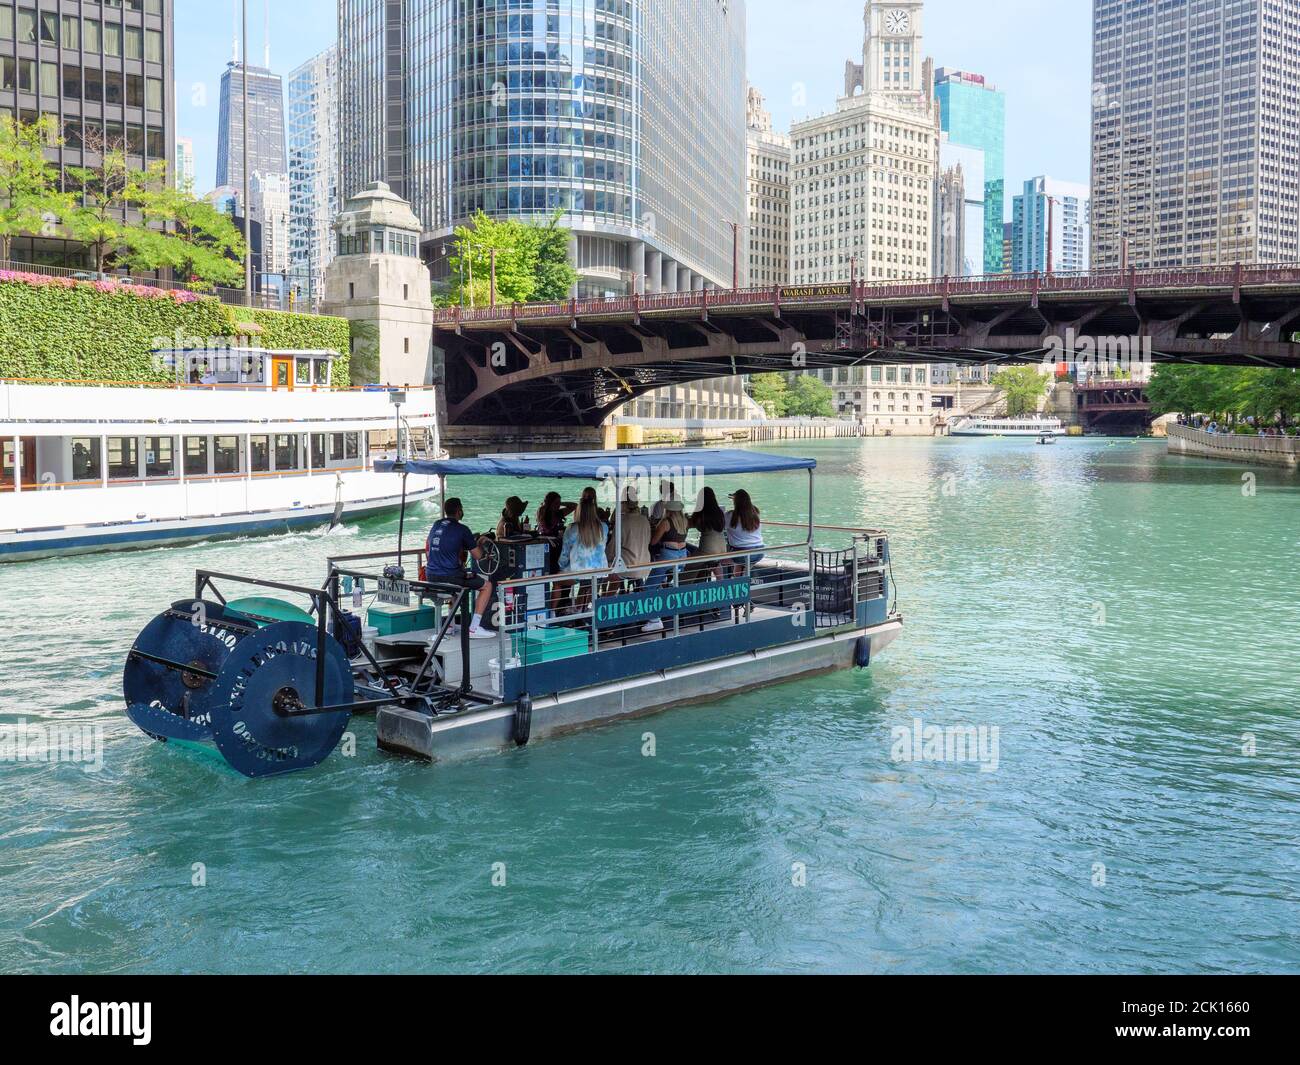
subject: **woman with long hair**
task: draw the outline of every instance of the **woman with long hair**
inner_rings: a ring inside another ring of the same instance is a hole
[[[609,526],[600,519],[596,489],[588,487],[583,492],[577,507],[577,519],[564,533],[559,560],[559,570],[568,573],[607,569],[606,548],[609,537]],[[573,581],[555,582],[558,607],[567,601]],[[584,583],[580,599],[585,595],[587,587]]]
[[[748,491],[740,490],[732,495],[732,510],[725,515],[725,533],[728,545],[732,553],[765,547],[760,511],[754,505]],[[733,561],[733,575],[739,576],[745,572],[745,558]],[[750,568],[759,564],[765,556],[761,551],[749,556]]]
[[[690,528],[700,533],[700,540],[697,553],[701,555],[714,555],[727,553],[727,543],[725,535],[726,520],[713,489],[705,486],[702,491],[695,511],[689,520]]]

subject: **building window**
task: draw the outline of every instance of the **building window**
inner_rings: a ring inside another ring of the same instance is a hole
[[[137,479],[139,475],[138,462],[138,441],[134,438],[119,438],[108,438],[108,450],[109,478],[116,480]]]
[[[77,438],[72,441],[71,451],[72,461],[72,478],[73,482],[84,481],[100,481],[102,477],[100,442],[92,438]]]
[[[209,439],[205,437],[185,437],[184,469],[186,476],[204,476],[208,474]]]
[[[218,475],[231,475],[240,473],[239,438],[232,436],[216,437],[214,444],[214,473]]]
[[[174,440],[169,437],[151,437],[145,439],[146,476],[152,478],[169,478],[175,476],[174,451]]]
[[[266,436],[256,436],[250,438],[251,465],[251,473],[264,473],[270,471],[270,438]]]

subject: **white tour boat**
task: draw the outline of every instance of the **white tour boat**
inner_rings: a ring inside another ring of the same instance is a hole
[[[220,356],[158,351],[157,356],[194,384],[121,386],[0,381],[0,562],[287,531],[365,517],[402,507],[402,482],[396,475],[375,472],[371,448],[394,438],[400,426],[406,438],[436,450],[435,397],[432,389],[335,389],[330,385],[334,351],[281,351],[235,348]],[[410,476],[406,502],[417,502],[438,494],[436,477]]]
[[[950,425],[950,436],[1009,437],[1057,437],[1066,435],[1066,428],[1059,419],[1036,415],[1032,417],[1009,418],[1005,417],[959,416],[952,419]]]

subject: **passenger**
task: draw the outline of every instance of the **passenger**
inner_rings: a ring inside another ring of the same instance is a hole
[[[652,557],[655,562],[677,562],[688,558],[687,543],[688,523],[681,500],[671,499],[664,503],[664,517],[654,528],[650,543]],[[645,583],[645,590],[649,591],[663,586],[669,579],[672,569],[659,567],[651,572]],[[646,633],[661,632],[664,628],[663,620],[655,618],[645,624],[642,631]]]
[[[650,511],[649,518],[652,528],[657,528],[664,519],[669,501],[682,502],[675,483],[665,480],[661,480],[659,488],[659,497]]]
[[[650,523],[640,507],[635,486],[629,485],[624,490],[621,521],[621,556],[624,566],[630,569],[649,566],[651,562],[650,542],[652,533]],[[612,565],[615,558],[615,546],[611,535],[606,554],[607,562]],[[643,570],[630,576],[638,582],[645,579],[647,572]]]
[[[563,501],[559,493],[553,492],[547,494],[537,514],[536,531],[538,536],[551,542],[548,551],[547,573],[554,574],[559,572],[559,557],[565,530],[566,518],[577,509],[577,504]]]
[[[564,532],[558,563],[559,572],[576,573],[607,568],[606,548],[609,537],[609,526],[599,518],[596,489],[588,487],[581,495],[575,523]],[[555,581],[553,587],[553,607],[560,613],[568,612],[570,605],[568,601],[575,581]],[[578,598],[579,607],[588,600],[590,587],[584,582],[579,589]]]
[[[702,491],[695,510],[689,521],[690,529],[700,532],[700,540],[695,552],[701,555],[719,555],[727,553],[728,545],[725,533],[726,519],[712,488],[705,487]]]
[[[578,504],[563,501],[559,493],[553,492],[547,494],[537,514],[537,534],[544,538],[552,538],[559,541],[564,537],[566,519],[578,508]]]
[[[725,517],[711,488],[706,487],[701,492],[697,500],[695,509],[688,522],[689,528],[699,532],[699,545],[688,545],[689,556],[718,556],[726,554],[728,549],[725,533]],[[683,579],[687,583],[698,583],[708,580],[710,576],[720,577],[723,563],[716,560],[694,563],[686,568]]]
[[[525,515],[528,503],[513,495],[507,500],[496,529],[496,536],[497,540],[514,539],[526,535],[530,532],[529,520]]]
[[[753,504],[748,492],[741,490],[732,495],[732,510],[725,515],[725,533],[730,551],[737,552],[765,548],[760,512]],[[742,576],[746,573],[745,558],[734,560],[731,566],[733,576]],[[749,560],[751,570],[761,562],[765,556],[761,551],[750,555]]]
[[[444,505],[444,518],[433,525],[426,541],[427,560],[426,581],[456,584],[478,592],[469,634],[471,639],[492,639],[495,634],[482,628],[482,618],[492,597],[492,587],[482,576],[467,574],[465,567],[467,556],[478,561],[483,559],[482,543],[487,537],[476,537],[462,522],[464,514],[463,507],[459,498],[449,498]]]

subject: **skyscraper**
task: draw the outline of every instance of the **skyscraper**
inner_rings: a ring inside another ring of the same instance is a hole
[[[342,206],[338,193],[338,71],[337,50],[332,47],[290,73],[287,92],[287,132],[290,193],[289,271],[298,297],[313,303],[323,291],[323,272],[334,257],[333,223]]]
[[[634,282],[652,293],[731,283],[733,222],[745,219],[745,3],[686,0],[556,0],[483,10],[445,0],[339,0],[341,195],[381,179],[410,202],[422,220],[429,250],[481,209],[493,217],[544,219],[559,211],[575,236],[574,256],[584,296],[627,291]]]
[[[980,148],[952,143],[947,134],[940,134],[934,221],[934,276],[958,277],[979,275],[985,272],[986,229],[986,155]]]
[[[921,1],[871,0],[866,4],[863,62],[846,64],[845,91],[834,112],[793,125],[792,228],[792,279],[795,284],[929,278],[933,269],[935,191],[939,144],[938,108],[934,93],[932,62],[924,56]],[[902,434],[933,433],[927,367],[873,365],[819,372],[832,387],[837,411],[878,431]]]
[[[996,274],[1002,271],[1002,230],[1005,208],[1005,97],[981,75],[939,67],[935,74],[935,91],[940,110],[941,127],[952,149],[967,148],[981,152],[981,176],[973,181],[968,160],[966,202],[979,210],[979,227],[969,230],[967,257],[978,264],[973,273]]]
[[[1124,263],[1154,268],[1255,261],[1296,261],[1300,256],[1300,121],[1294,104],[1300,88],[1300,5],[1293,0],[1198,0],[1193,4],[1135,0],[1094,0],[1093,36],[1092,195],[1092,267],[1111,270]]]
[[[74,0],[47,0],[19,3],[0,0],[0,113],[33,123],[41,114],[53,116],[61,129],[63,145],[51,151],[51,158],[60,168],[85,166],[98,160],[95,148],[123,143],[134,167],[162,161],[172,165],[175,157],[175,75],[172,0],[90,5]],[[50,236],[16,238],[11,254],[26,261],[60,262],[69,265],[87,265],[80,246]]]
[[[866,33],[862,64],[848,62],[844,95],[833,112],[794,124],[791,133],[794,149],[792,185],[792,278],[795,284],[849,280],[853,276],[874,280],[929,278],[933,259],[932,235],[933,185],[937,163],[937,111],[932,87],[933,66],[923,55],[922,4],[871,0],[866,5]]]
[[[1020,274],[1049,271],[1049,248],[1052,272],[1080,272],[1089,269],[1090,192],[1086,186],[1060,181],[1044,176],[1025,181],[1023,194],[1014,197],[1012,231],[1012,273]]]
[[[284,120],[284,105],[282,79],[265,68],[249,66],[248,71],[249,176],[287,173]],[[221,78],[216,185],[242,188],[244,179],[243,125],[243,92],[244,64],[232,59]]]
[[[788,136],[773,131],[770,113],[765,109],[763,96],[757,89],[749,87],[747,101],[748,184],[747,192],[746,284],[755,287],[771,287],[788,284],[790,276],[790,214],[791,142]]]
[[[193,139],[177,137],[176,142],[176,153],[173,174],[176,189],[194,194],[196,181],[195,158]]]

